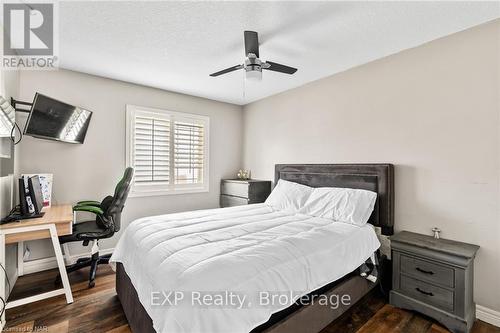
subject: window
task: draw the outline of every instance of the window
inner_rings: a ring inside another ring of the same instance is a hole
[[[184,113],[174,112],[143,107],[127,105],[127,128],[126,157],[128,166],[132,166],[135,170],[131,196],[145,196],[208,191],[208,143],[209,121],[208,117]]]

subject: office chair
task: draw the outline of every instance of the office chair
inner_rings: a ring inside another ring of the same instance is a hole
[[[108,196],[100,202],[96,201],[82,201],[77,203],[73,208],[73,212],[89,212],[96,215],[95,220],[77,223],[73,225],[73,234],[59,237],[60,244],[72,242],[82,241],[85,247],[92,241],[92,246],[91,257],[83,258],[78,259],[76,263],[66,267],[68,274],[84,267],[90,266],[89,284],[89,288],[94,287],[97,268],[99,264],[108,264],[111,254],[99,256],[98,240],[112,237],[120,229],[121,213],[128,195],[133,175],[133,168],[127,167],[122,178],[116,186],[113,196]],[[57,276],[56,283],[60,283],[60,276]]]

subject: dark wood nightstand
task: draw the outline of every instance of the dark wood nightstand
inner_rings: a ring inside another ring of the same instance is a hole
[[[224,179],[221,182],[220,207],[227,207],[251,204],[264,202],[267,198],[271,191],[271,181],[255,180],[246,180]]]
[[[475,319],[475,304],[473,300],[473,261],[480,246],[444,239],[435,239],[435,237],[404,231],[391,237],[392,258],[393,266],[393,289],[390,293],[390,303],[394,306],[417,311],[435,319],[444,325],[453,332],[470,332]]]

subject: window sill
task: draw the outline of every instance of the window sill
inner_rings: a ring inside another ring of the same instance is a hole
[[[206,193],[210,192],[208,187],[206,188],[198,188],[170,190],[147,191],[135,191],[132,189],[129,194],[129,198],[140,197],[163,196],[174,195],[191,194],[202,193]]]

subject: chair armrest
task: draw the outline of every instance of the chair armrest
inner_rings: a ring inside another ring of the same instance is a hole
[[[73,207],[73,211],[83,211],[93,213],[97,215],[103,215],[104,213],[102,209],[100,207],[83,205],[78,205]]]
[[[86,200],[88,201],[83,201],[77,202],[76,206],[77,205],[78,206],[82,205],[83,206],[100,206],[101,203],[97,201],[92,201]]]

